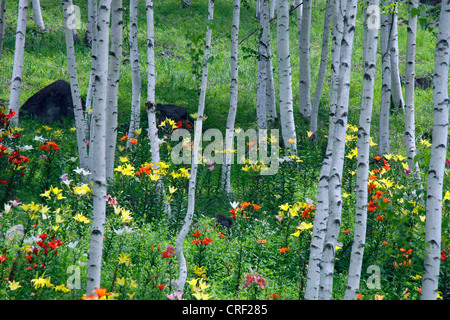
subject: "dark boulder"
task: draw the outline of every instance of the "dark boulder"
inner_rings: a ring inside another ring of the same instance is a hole
[[[215,218],[217,222],[218,223],[223,226],[227,228],[228,229],[230,229],[233,223],[233,219],[225,216],[221,214],[218,214]]]
[[[180,106],[168,104],[156,104],[156,118],[158,123],[163,122],[167,118],[171,119],[177,123],[181,122],[184,128],[188,127],[189,123],[193,128],[195,120],[188,114],[185,108]]]
[[[24,103],[20,110],[20,116],[25,115],[33,116],[47,124],[52,124],[56,122],[61,122],[65,119],[73,120],[74,117],[72,97],[70,83],[63,80],[57,80],[36,93]],[[82,105],[84,108],[85,103],[82,98]]]

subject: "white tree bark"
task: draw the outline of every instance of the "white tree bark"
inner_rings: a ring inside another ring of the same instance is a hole
[[[96,92],[93,105],[93,125],[92,130],[93,142],[90,153],[93,153],[93,162],[94,166],[90,169],[92,173],[93,187],[93,203],[92,226],[88,257],[86,294],[89,296],[96,287],[100,287],[102,256],[104,230],[105,222],[107,185],[106,178],[106,160],[105,153],[106,133],[107,91],[109,35],[111,0],[100,0],[98,11],[97,32],[98,42],[96,55],[97,65],[97,70],[95,78],[95,84]]]
[[[188,207],[183,226],[178,235],[176,240],[175,253],[179,263],[179,277],[177,283],[177,291],[183,292],[187,276],[187,271],[186,260],[183,251],[183,245],[185,238],[188,233],[191,226],[195,205],[195,191],[198,162],[198,154],[202,132],[202,124],[204,112],[208,72],[208,62],[210,54],[210,51],[212,32],[208,24],[206,35],[203,65],[202,76],[202,81],[200,91],[199,105],[197,115],[197,119],[195,123],[194,134],[194,139],[192,153],[192,162],[189,182],[188,197]],[[209,0],[208,9],[208,21],[212,23],[214,16],[214,0]]]
[[[335,256],[335,249],[340,227],[342,208],[341,183],[345,151],[345,137],[347,129],[348,111],[350,84],[352,49],[354,37],[357,6],[357,0],[346,1],[347,7],[344,22],[344,32],[341,45],[339,74],[338,103],[336,111],[333,141],[333,147],[330,170],[328,191],[329,211],[329,216],[327,220],[327,230],[324,241],[324,247],[322,255],[320,279],[319,299],[324,300],[330,300],[332,293]]]
[[[284,145],[290,149],[292,153],[297,154],[297,143],[294,119],[293,110],[292,85],[291,68],[289,49],[289,12],[290,0],[278,0],[277,15],[277,50],[279,79],[279,92],[280,114],[282,134]],[[294,141],[292,144],[289,140]]]
[[[269,14],[269,5],[268,0],[261,0],[260,19],[260,27],[262,30],[262,34],[259,40],[258,74],[257,81],[256,111],[257,113],[257,125],[258,129],[267,129],[267,104],[268,70],[270,51],[269,53],[270,37]]]
[[[378,36],[378,28],[373,28],[369,20],[374,18],[372,12],[366,12],[365,16],[363,57],[364,61],[364,71],[362,93],[361,110],[359,122],[357,147],[358,147],[356,178],[356,204],[355,219],[354,236],[350,261],[347,285],[344,299],[349,300],[356,300],[360,285],[361,271],[365,245],[367,217],[368,189],[369,159],[370,134],[374,91],[376,64],[376,59]],[[379,7],[379,0],[370,0],[367,5]]]
[[[275,11],[277,7],[277,0],[271,0],[270,5],[270,19],[273,19],[275,16]]]
[[[414,102],[415,80],[415,59],[416,41],[417,19],[417,15],[412,15],[410,10],[416,10],[418,7],[418,0],[412,0],[409,5],[409,17],[407,31],[406,65],[405,76],[405,142],[408,165],[410,169],[418,169],[418,165],[414,160],[416,154],[415,133],[415,119]]]
[[[380,47],[382,62],[382,88],[380,109],[379,122],[379,130],[378,153],[379,155],[388,154],[390,153],[389,122],[389,118],[391,98],[391,57],[389,47],[390,32],[392,23],[392,15],[390,14],[381,15],[380,43]],[[384,6],[389,4],[389,1],[383,1],[382,4]]]
[[[240,0],[233,0],[233,16],[231,34],[231,42],[230,65],[231,73],[230,96],[230,104],[227,122],[224,148],[225,152],[223,157],[222,172],[222,189],[231,197],[231,158],[233,154],[226,151],[232,148],[233,144],[235,121],[238,101],[239,71],[238,49],[239,37],[240,15]]]
[[[160,162],[159,143],[156,119],[156,99],[155,95],[156,79],[155,65],[154,42],[154,21],[153,0],[146,0],[147,37],[147,76],[148,80],[147,85],[147,98],[146,107],[149,129],[149,135],[151,150],[152,163],[156,164]]]
[[[297,33],[299,44],[301,40],[301,25],[303,9],[303,0],[296,0],[296,5],[297,7],[296,12],[297,20],[296,18],[297,29]]]
[[[88,45],[92,45],[93,36],[95,23],[96,23],[97,5],[97,0],[88,0],[88,19],[86,31],[85,36],[85,41]]]
[[[32,2],[33,16],[36,27],[41,31],[45,31],[45,27],[42,15],[41,9],[40,0],[31,0]]]
[[[332,22],[331,20],[332,32],[331,63],[331,80],[329,109],[329,126],[327,147],[322,165],[318,186],[316,209],[313,227],[313,233],[310,246],[310,253],[305,294],[305,300],[317,300],[319,295],[320,275],[320,265],[323,249],[324,240],[327,226],[327,219],[329,210],[328,197],[328,188],[331,160],[333,148],[333,143],[335,116],[337,101],[339,82],[340,51],[343,32],[343,15],[345,15],[345,4],[340,0],[332,0]]]
[[[433,100],[434,106],[433,129],[433,136],[428,177],[426,211],[425,255],[424,260],[424,269],[422,280],[421,300],[434,300],[437,298],[440,263],[441,244],[442,205],[443,181],[447,148],[448,126],[449,107],[448,86],[449,59],[450,53],[450,0],[443,0],[441,6],[441,8],[435,56],[435,68],[433,80]]]
[[[391,90],[393,104],[395,108],[404,108],[404,101],[403,96],[400,79],[399,68],[398,40],[398,14],[396,8],[395,11],[392,15],[391,33],[390,40],[390,44],[391,68]]]
[[[9,108],[17,113],[11,119],[17,127],[19,124],[20,97],[22,80],[25,49],[26,26],[28,14],[28,0],[20,0],[19,3],[18,16],[16,34],[16,38],[14,58],[13,74],[12,75]]]
[[[142,86],[139,55],[138,50],[138,37],[137,39],[138,31],[137,25],[138,23],[138,0],[130,0],[130,54],[131,66],[132,88],[131,116],[128,137],[133,138],[136,130],[140,128],[140,119],[141,97],[141,86]],[[127,146],[130,148],[132,145],[128,139]]]
[[[300,70],[299,75],[299,110],[302,117],[309,118],[311,114],[311,93],[310,95],[311,87],[310,52],[310,36],[311,22],[312,0],[303,0],[303,10],[302,14],[300,35],[299,48],[299,66]]]
[[[0,60],[2,56],[2,55],[4,40],[5,36],[6,22],[6,0],[1,0],[0,3]]]
[[[317,81],[313,101],[311,112],[310,129],[308,130],[314,133],[311,137],[313,141],[317,138],[318,123],[318,116],[319,106],[325,75],[328,57],[328,49],[330,29],[330,20],[332,8],[332,0],[327,0],[325,14],[323,30],[322,45],[321,58]]]
[[[80,168],[88,168],[88,157],[86,141],[86,135],[87,125],[80,96],[77,71],[77,66],[74,46],[73,33],[68,24],[68,17],[73,14],[73,7],[70,7],[70,0],[62,0],[65,31],[66,45],[68,64],[73,105],[74,109],[75,122],[77,130],[77,142]]]
[[[111,3],[111,30],[108,73],[107,94],[107,113],[105,114],[106,118],[106,177],[107,181],[113,177],[116,145],[117,137],[118,111],[118,97],[121,62],[122,62],[123,32],[123,9],[122,0],[113,0]]]

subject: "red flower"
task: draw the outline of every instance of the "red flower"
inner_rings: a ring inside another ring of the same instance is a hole
[[[2,263],[8,258],[4,256],[5,255],[0,255],[0,263]]]
[[[204,238],[202,241],[202,243],[205,247],[206,246],[212,242],[213,241],[215,240],[209,237],[208,238]]]
[[[165,285],[163,284],[159,284],[161,285],[156,285],[156,286],[161,292],[165,287]]]
[[[194,234],[192,234],[193,237],[198,238],[204,233],[200,233],[198,229],[197,230]]]
[[[175,254],[175,248],[171,246],[167,246],[166,249],[166,251],[162,252],[162,257],[165,258],[169,258],[173,255]]]
[[[444,250],[441,251],[441,255],[440,259],[445,262],[445,261],[448,256]]]
[[[7,113],[5,117],[6,119],[10,119],[17,113],[11,109],[9,109],[8,114]]]
[[[262,207],[256,204],[253,204],[254,210],[257,210],[261,208]]]

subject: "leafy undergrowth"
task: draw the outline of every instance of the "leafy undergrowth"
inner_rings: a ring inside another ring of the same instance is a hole
[[[313,144],[299,153],[300,157],[280,155],[277,175],[261,175],[261,163],[248,163],[232,165],[233,201],[229,201],[220,188],[221,166],[206,158],[199,167],[194,223],[184,245],[188,269],[188,280],[182,297],[175,289],[178,272],[178,263],[174,254],[175,240],[187,209],[187,188],[190,175],[189,165],[177,165],[172,162],[170,152],[178,143],[170,140],[172,128],[167,125],[161,127],[161,147],[162,161],[156,169],[147,160],[149,156],[148,138],[139,130],[134,137],[122,136],[119,140],[114,177],[108,189],[101,290],[86,298],[126,299],[303,299],[315,207],[315,191],[320,153]],[[0,170],[0,247],[0,299],[79,299],[85,295],[86,268],[92,213],[92,185],[89,180],[90,172],[77,166],[75,130],[52,127],[29,121],[21,128],[8,126],[11,113],[1,112]],[[425,211],[423,177],[413,175],[401,154],[372,158],[370,171],[367,238],[363,267],[360,299],[418,299],[423,265]],[[344,208],[340,235],[336,252],[336,268],[333,299],[343,299],[353,234],[353,218],[355,203],[356,127],[349,125],[343,189]],[[448,299],[449,291],[447,280],[449,265],[448,212],[450,205],[450,191],[446,190],[444,202],[443,245],[439,298]],[[418,145],[419,163],[423,168],[429,155],[429,142],[423,139]],[[129,150],[124,146],[131,138],[133,143]],[[255,144],[248,142],[248,148],[254,148]],[[164,188],[158,189],[158,180]],[[447,168],[445,179],[449,179]]]

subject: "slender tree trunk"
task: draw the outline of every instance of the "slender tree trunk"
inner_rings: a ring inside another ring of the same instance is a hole
[[[116,145],[117,137],[118,111],[118,97],[120,78],[120,72],[123,48],[123,7],[122,0],[112,0],[111,5],[111,31],[108,74],[107,95],[106,131],[106,177],[107,181],[113,177]]]
[[[297,9],[296,10],[297,20],[296,18],[297,30],[297,35],[299,43],[300,43],[302,34],[301,33],[302,14],[303,12],[303,0],[296,0]]]
[[[329,126],[327,147],[322,165],[318,186],[316,209],[313,227],[313,233],[311,241],[305,296],[305,300],[317,300],[319,295],[320,275],[320,265],[323,249],[324,240],[327,226],[327,219],[329,210],[328,197],[328,188],[331,160],[333,148],[333,141],[335,122],[335,116],[337,101],[339,82],[340,51],[343,32],[343,23],[345,12],[345,4],[340,0],[332,0],[332,36],[331,59],[331,82],[329,108]]]
[[[33,16],[36,27],[41,31],[44,31],[45,29],[44,21],[43,21],[40,2],[39,0],[31,0],[32,2]]]
[[[255,17],[256,19],[260,19],[261,2],[263,0],[256,0],[255,11]]]
[[[328,57],[328,49],[330,29],[330,19],[332,8],[332,0],[327,0],[324,22],[322,43],[321,60],[318,75],[314,98],[313,101],[311,113],[310,127],[309,131],[313,132],[311,139],[315,141],[317,137],[318,123],[318,114],[320,101],[326,69]]]
[[[310,59],[310,36],[311,22],[312,0],[303,0],[303,10],[301,24],[299,47],[299,63],[300,67],[299,78],[299,110],[302,117],[307,118],[311,117],[311,82]]]
[[[290,0],[278,0],[277,15],[277,49],[279,78],[279,93],[281,126],[282,130],[282,137],[285,145],[296,155],[297,150],[297,143],[294,119],[293,110],[292,85],[291,70],[289,47],[289,10]]]
[[[233,16],[231,34],[231,50],[230,59],[231,73],[230,96],[230,105],[227,122],[225,143],[224,146],[224,153],[222,169],[222,189],[231,197],[231,158],[233,154],[227,150],[232,148],[233,144],[235,121],[237,108],[238,98],[239,72],[238,71],[239,67],[238,54],[239,30],[240,22],[240,0],[233,0]]]
[[[0,58],[1,60],[3,50],[3,46],[4,42],[6,25],[6,0],[1,0],[0,3]]]
[[[97,4],[97,0],[88,0],[88,21],[84,40],[86,44],[91,45],[92,45],[93,36],[95,23],[96,21]]]
[[[415,59],[416,41],[417,19],[417,15],[412,13],[418,8],[418,0],[412,0],[409,5],[409,18],[407,30],[406,66],[405,75],[405,142],[408,165],[411,170],[418,169],[418,166],[414,159],[416,154],[415,133],[415,119],[414,102],[415,80]]]
[[[389,47],[389,43],[392,18],[391,14],[381,15],[380,44],[380,48],[382,60],[382,88],[380,109],[379,122],[379,128],[378,155],[389,154],[390,150],[389,125],[389,120],[391,97],[391,57]],[[384,6],[389,4],[389,1],[385,1],[381,4]]]
[[[271,0],[270,5],[270,19],[273,19],[275,16],[275,11],[277,7],[277,0]]]
[[[135,131],[139,129],[140,125],[141,94],[141,85],[142,87],[140,64],[138,49],[138,37],[137,39],[138,31],[137,25],[138,21],[138,0],[130,0],[130,56],[131,64],[132,86],[132,92],[131,115],[128,137],[129,139],[134,138]],[[133,145],[128,140],[127,144],[129,148]]]
[[[151,150],[151,158],[154,165],[160,162],[159,143],[156,119],[156,99],[155,95],[156,79],[155,65],[154,42],[154,21],[153,0],[146,0],[147,37],[147,76],[148,80],[147,85],[147,98],[146,107],[149,129],[148,128]]]
[[[349,300],[356,300],[359,290],[363,257],[364,253],[367,218],[368,190],[369,157],[370,135],[374,91],[376,64],[376,59],[378,36],[378,29],[370,27],[369,23],[369,19],[373,18],[371,12],[366,12],[364,28],[364,47],[363,51],[364,69],[361,108],[359,123],[357,148],[358,147],[356,178],[356,204],[354,236],[349,268],[348,280],[344,299]],[[367,4],[379,7],[379,0],[372,0]]]
[[[28,14],[28,0],[20,0],[19,4],[16,37],[14,60],[13,73],[12,77],[11,86],[9,106],[10,109],[16,112],[11,120],[18,126],[19,122],[20,97],[22,80],[24,59],[25,50],[25,46],[26,26]]]
[[[93,290],[100,286],[103,242],[106,210],[106,194],[107,194],[105,145],[106,141],[106,135],[107,91],[109,35],[111,0],[100,0],[98,11],[97,32],[98,42],[96,56],[98,70],[95,77],[95,84],[96,92],[93,106],[93,144],[90,151],[93,155],[93,166],[91,170],[93,183],[93,202],[92,229],[88,257],[86,295],[92,294]]]
[[[258,72],[256,105],[257,121],[258,129],[267,129],[267,101],[268,67],[270,55],[269,48],[270,39],[269,12],[268,0],[261,0],[260,21],[260,27],[262,30],[262,34],[259,40]]]
[[[392,15],[391,33],[390,40],[390,44],[391,68],[391,90],[393,104],[395,108],[404,109],[404,101],[403,96],[400,79],[399,68],[398,43],[398,14],[396,8],[395,11]]]
[[[339,233],[342,209],[341,184],[345,150],[345,137],[347,129],[348,111],[350,84],[352,50],[355,28],[357,5],[357,0],[347,1],[347,7],[344,22],[344,32],[342,40],[340,56],[339,81],[338,93],[339,92],[333,140],[333,147],[330,170],[328,191],[329,205],[329,216],[327,220],[327,231],[325,237],[321,265],[320,282],[319,299],[324,300],[330,300],[332,293],[335,256],[335,249]]]
[[[447,148],[448,126],[449,108],[448,85],[449,60],[450,52],[450,0],[442,1],[439,24],[439,28],[435,56],[435,68],[433,80],[433,99],[434,103],[433,136],[428,177],[426,211],[425,255],[424,260],[424,270],[422,278],[421,300],[433,300],[437,299],[439,274],[440,266],[441,243],[442,205],[443,181]]]
[[[88,158],[86,140],[86,127],[87,125],[80,96],[77,71],[77,66],[74,46],[73,33],[68,24],[68,17],[73,14],[73,10],[70,11],[70,0],[62,0],[65,31],[68,65],[72,97],[72,101],[74,106],[74,113],[77,132],[77,142],[80,168],[88,168]]]
[[[176,240],[175,253],[179,263],[179,277],[177,283],[177,291],[183,292],[187,276],[187,271],[186,260],[183,251],[183,244],[186,236],[191,226],[195,205],[195,191],[198,161],[198,154],[201,136],[202,134],[202,124],[204,112],[208,72],[208,62],[209,61],[212,32],[208,24],[206,36],[203,65],[202,80],[200,91],[199,105],[197,115],[197,119],[195,123],[194,134],[194,139],[192,151],[192,162],[189,182],[188,197],[188,206],[184,224]],[[208,21],[212,23],[214,16],[214,0],[209,0],[208,11]]]

